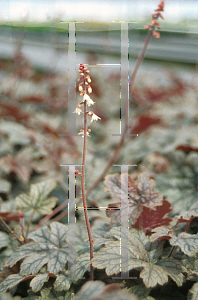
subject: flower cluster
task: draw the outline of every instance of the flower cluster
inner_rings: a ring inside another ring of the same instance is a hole
[[[158,21],[158,19],[160,16],[163,20],[164,18],[162,14],[162,11],[164,11],[164,1],[161,1],[160,4],[159,4],[157,9],[155,9],[155,10],[152,14],[152,25],[148,24],[145,27],[146,31],[147,30],[151,29],[152,30],[152,34],[155,38],[159,38],[160,37],[160,33],[155,31],[155,27],[156,25],[159,30],[161,27]]]
[[[78,86],[80,92],[80,96],[83,96],[83,101],[79,103],[77,107],[74,112],[75,114],[76,112],[79,116],[82,111],[81,107],[82,108],[84,104],[85,104],[90,107],[92,104],[93,106],[95,102],[93,102],[93,101],[88,94],[92,93],[92,89],[90,85],[91,79],[89,75],[89,71],[87,67],[82,64],[81,63],[79,68],[80,78],[77,80],[80,81],[80,82]],[[101,119],[100,117],[99,117],[91,111],[86,111],[86,112],[90,117],[91,115],[91,122]],[[83,127],[80,131],[79,135],[83,135],[81,136],[84,137],[84,129]],[[91,129],[87,129],[87,136],[89,136],[89,132],[91,132]]]

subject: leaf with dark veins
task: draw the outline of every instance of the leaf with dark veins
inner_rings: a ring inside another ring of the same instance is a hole
[[[75,253],[75,249],[71,245],[66,242],[66,236],[68,231],[68,227],[62,224],[57,222],[50,223],[51,231],[46,226],[41,228],[35,232],[31,233],[29,236],[29,238],[35,241],[24,245],[16,249],[16,250],[8,260],[6,264],[8,266],[12,266],[18,261],[26,257],[28,257],[21,263],[21,274],[37,274],[42,267],[47,263],[48,272],[56,274],[61,270],[63,270],[67,261],[74,262],[76,256]]]
[[[138,218],[142,212],[144,206],[153,210],[156,210],[156,206],[159,206],[163,204],[163,197],[161,193],[155,193],[154,190],[155,186],[155,182],[153,179],[149,179],[147,176],[140,174],[136,182],[132,180],[132,178],[126,173],[120,175],[118,174],[111,174],[106,176],[104,183],[106,186],[106,191],[110,192],[111,196],[120,202],[108,205],[107,212],[106,210],[107,217],[111,218],[113,222],[120,222],[121,196],[122,194],[124,201],[122,204],[122,211],[125,210],[127,215],[129,209],[129,221],[131,224],[135,224]],[[129,191],[126,195],[126,188]],[[112,208],[118,208],[115,210]]]
[[[43,273],[45,274],[39,274],[32,279],[30,283],[30,287],[31,286],[33,291],[36,292],[38,292],[42,287],[44,283],[48,281],[49,277],[48,279],[48,273]]]
[[[128,248],[128,265],[126,270],[122,270],[125,272],[129,270],[143,268],[139,275],[143,279],[144,283],[147,288],[154,287],[158,284],[162,285],[168,282],[168,275],[176,282],[178,286],[182,285],[185,276],[181,273],[185,270],[180,261],[172,258],[163,259],[159,259],[163,249],[163,241],[156,241],[152,243],[149,237],[145,235],[143,231],[133,228],[129,230],[128,239],[128,245],[126,245],[126,252]],[[112,228],[108,234],[112,235],[118,239],[117,241],[109,242],[106,246],[102,248],[96,253],[91,261],[93,266],[99,269],[106,268],[106,274],[109,275],[118,274],[120,271],[120,227],[116,228]],[[127,230],[122,228],[122,233],[126,234]]]
[[[20,275],[22,274],[13,274],[9,276],[4,280],[4,281],[0,283],[0,293],[5,292],[10,288],[13,288],[14,287],[26,278],[27,277]]]
[[[189,256],[192,256],[198,253],[198,234],[189,234],[185,232],[179,233],[177,237],[173,232],[171,235],[170,244],[173,246],[179,246],[183,252]]]

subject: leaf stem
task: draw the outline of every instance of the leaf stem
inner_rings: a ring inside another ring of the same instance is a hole
[[[187,223],[185,229],[185,231],[186,233],[188,229],[190,224],[194,217],[193,214],[190,219]]]
[[[168,256],[168,258],[170,258],[176,246],[173,246]]]
[[[90,261],[93,257],[93,243],[91,233],[90,225],[88,217],[86,200],[85,189],[85,184],[84,180],[85,174],[85,165],[86,151],[87,133],[87,125],[86,106],[86,99],[84,102],[84,136],[83,151],[82,164],[81,181],[82,195],[84,210],[85,218],[88,234],[90,246]],[[90,268],[90,280],[94,280],[93,275],[93,267],[91,263]]]
[[[39,229],[41,226],[51,218],[65,207],[68,205],[68,200],[66,200],[62,202],[59,206],[54,209],[52,213],[46,216],[42,219],[41,220],[38,224],[35,230]],[[68,211],[67,212],[68,214]]]
[[[14,232],[14,231],[11,230],[11,229],[4,220],[4,218],[0,217],[0,222],[7,232],[9,232],[13,238],[13,239],[17,239],[19,243],[23,245],[25,243],[21,240],[20,239]]]
[[[33,211],[28,224],[27,227],[26,236],[25,240],[27,240],[29,232],[29,229],[32,222],[35,211],[34,209]]]

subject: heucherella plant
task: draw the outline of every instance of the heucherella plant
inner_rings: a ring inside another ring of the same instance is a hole
[[[93,257],[93,241],[92,239],[90,225],[87,212],[86,198],[85,191],[85,185],[84,180],[85,168],[86,146],[86,142],[87,136],[91,136],[89,134],[92,130],[87,128],[87,115],[92,117],[91,118],[91,122],[101,119],[100,117],[95,114],[91,111],[87,111],[87,106],[92,106],[95,102],[90,98],[89,94],[92,93],[92,89],[90,85],[91,79],[89,75],[89,71],[87,67],[82,64],[80,64],[79,70],[80,76],[81,77],[77,80],[80,81],[79,86],[80,96],[84,97],[83,98],[83,101],[79,103],[74,113],[77,113],[79,116],[82,111],[82,106],[84,109],[84,122],[83,126],[80,130],[79,134],[80,136],[81,134],[84,139],[83,151],[82,164],[82,171],[80,174],[78,170],[75,171],[75,175],[80,175],[81,177],[81,182],[82,194],[84,210],[87,229],[89,238],[90,248],[90,261]],[[90,277],[92,281],[93,279],[93,268],[91,263],[90,268]]]

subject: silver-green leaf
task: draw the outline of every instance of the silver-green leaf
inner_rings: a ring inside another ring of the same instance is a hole
[[[1,249],[8,246],[10,244],[10,240],[8,234],[7,234],[4,232],[0,232],[0,249]]]
[[[32,288],[32,289],[34,292],[38,292],[42,287],[45,282],[47,282],[49,278],[48,277],[48,273],[44,273],[46,274],[40,274],[36,276],[31,280],[30,285]]]
[[[128,265],[126,268],[121,270],[125,272],[132,269],[136,269],[143,268],[140,274],[140,276],[143,280],[146,287],[148,288],[156,286],[158,284],[162,285],[168,282],[168,275],[176,282],[178,286],[182,285],[184,278],[182,272],[186,270],[179,261],[171,258],[167,259],[159,259],[162,252],[163,246],[163,241],[158,241],[151,242],[148,236],[145,235],[143,231],[131,228],[128,234],[128,245],[121,245],[121,247],[126,246],[126,252],[128,249]],[[108,243],[104,248],[102,248],[96,253],[91,261],[94,267],[101,269],[105,268],[107,275],[119,274],[120,270],[120,231],[119,233],[120,228],[113,228],[107,233],[107,237],[110,233],[119,240]],[[123,227],[121,232],[125,236],[128,232]]]
[[[82,278],[84,274],[86,271],[90,271],[90,265],[89,267],[90,259],[90,253],[85,253],[81,255],[76,259],[76,264],[72,266],[71,270],[73,278],[79,279],[77,278]]]
[[[61,270],[63,270],[67,261],[73,263],[76,257],[75,250],[71,245],[67,243],[66,238],[68,227],[58,222],[54,222],[50,224],[51,232],[47,226],[41,228],[35,232],[31,233],[29,237],[35,241],[24,245],[18,248],[7,261],[7,266],[13,266],[15,263],[23,258],[27,257],[21,265],[21,274],[37,274],[42,267],[47,263],[48,272],[56,274]]]
[[[179,246],[184,253],[190,256],[191,256],[195,255],[198,251],[198,234],[189,234],[185,232],[181,232],[177,237],[175,234],[171,234],[172,239],[171,237],[170,244],[173,246]]]
[[[30,188],[30,192],[29,195],[23,193],[15,198],[15,201],[18,207],[25,212],[34,211],[39,214],[46,215],[51,213],[58,200],[58,198],[57,197],[53,197],[47,198],[47,197],[52,190],[56,187],[56,182],[53,180],[50,180],[42,182],[36,184],[32,184]]]
[[[14,274],[9,276],[4,280],[4,281],[0,283],[0,293],[2,292],[6,292],[7,290],[12,288],[14,287],[22,281],[22,280],[26,277],[20,274]]]
[[[59,276],[58,274],[55,282],[54,285],[55,290],[58,291],[69,290],[70,286],[72,282],[72,280],[71,279],[66,277],[64,274],[60,274]]]

